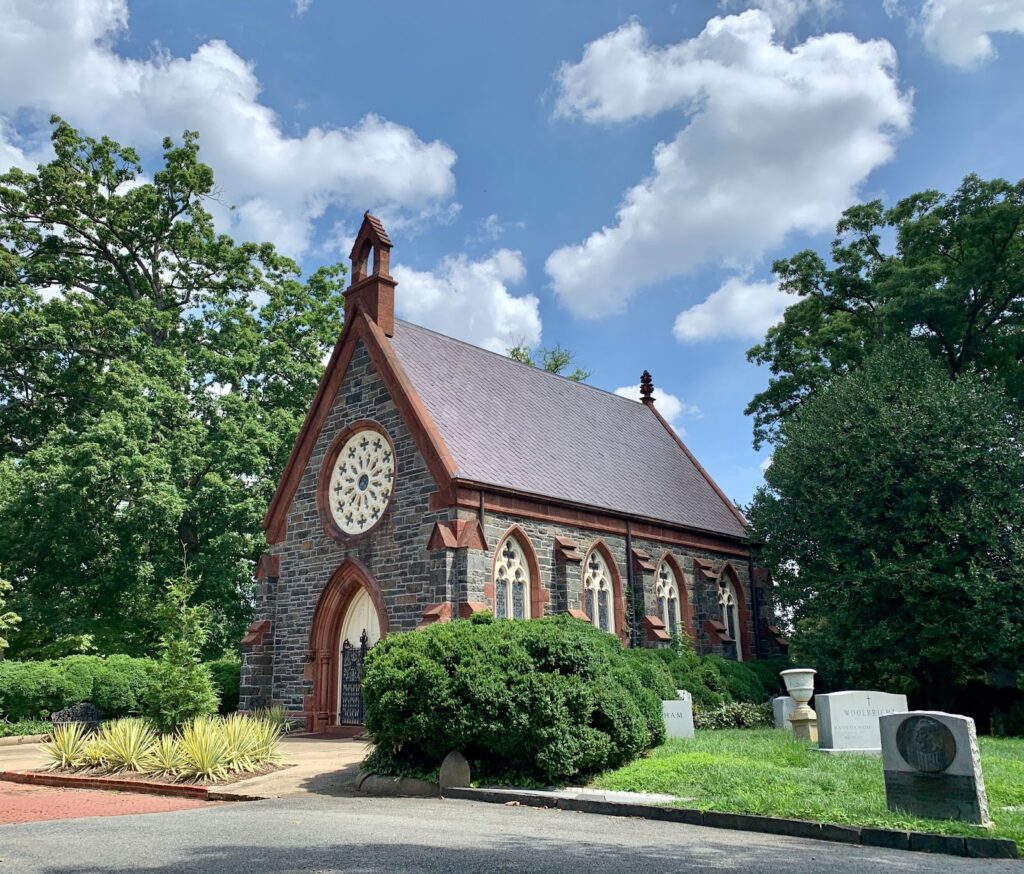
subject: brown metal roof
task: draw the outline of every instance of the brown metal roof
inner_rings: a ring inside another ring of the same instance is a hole
[[[455,460],[459,479],[739,538],[745,530],[732,507],[678,441],[645,405],[584,384],[576,383],[398,319],[391,346]]]

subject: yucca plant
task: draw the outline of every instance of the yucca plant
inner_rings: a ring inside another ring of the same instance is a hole
[[[257,721],[241,714],[235,714],[220,721],[219,726],[228,747],[228,770],[250,772],[256,770],[259,765],[256,759],[258,740]]]
[[[278,704],[267,707],[256,708],[253,712],[252,716],[256,719],[271,723],[278,727],[280,733],[287,731],[291,718],[287,710],[281,704]]]
[[[183,760],[182,773],[195,779],[204,779],[213,781],[225,779],[228,775],[228,767],[231,752],[223,731],[220,720],[210,717],[198,717],[185,724],[178,742]]]
[[[148,721],[138,718],[123,718],[103,725],[96,740],[102,751],[105,767],[112,771],[143,771],[151,750],[156,740],[156,735]]]
[[[101,769],[106,766],[106,746],[95,733],[88,738],[83,750],[79,763],[79,767]]]
[[[47,766],[47,770],[79,768],[84,764],[84,753],[90,741],[90,737],[86,726],[82,723],[74,722],[54,727],[50,739],[41,745],[43,751],[50,760]]]
[[[251,720],[255,737],[254,760],[257,766],[280,763],[282,759],[279,742],[282,732],[283,723],[265,718],[256,718]]]
[[[159,735],[150,749],[144,764],[145,773],[174,778],[178,776],[185,766],[185,760],[177,737],[171,734]]]

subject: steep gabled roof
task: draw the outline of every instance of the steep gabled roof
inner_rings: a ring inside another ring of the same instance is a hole
[[[645,404],[562,378],[398,319],[390,345],[456,464],[455,479],[734,537],[743,537],[746,531],[741,517],[663,419]]]

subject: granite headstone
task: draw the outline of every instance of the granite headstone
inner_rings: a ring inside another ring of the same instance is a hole
[[[952,819],[984,826],[991,826],[974,721],[970,718],[936,711],[916,711],[882,716],[880,722],[884,775],[888,809],[928,818]]]
[[[694,738],[694,731],[692,697],[687,690],[677,690],[679,698],[674,700],[666,700],[662,702],[663,718],[665,723],[667,738]]]
[[[796,701],[790,696],[779,696],[772,699],[774,722],[775,728],[793,731],[792,725],[789,721],[789,717],[796,706]]]
[[[845,691],[815,696],[815,705],[818,718],[819,748],[825,752],[852,752],[881,753],[879,718],[890,714],[907,712],[908,706],[906,695],[872,691]]]

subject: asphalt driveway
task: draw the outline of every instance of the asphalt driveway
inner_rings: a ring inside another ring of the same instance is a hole
[[[446,800],[352,798],[305,794],[258,802],[234,802],[198,810],[0,826],[0,871],[15,874],[106,874],[131,871],[158,874],[197,872],[282,874],[286,872],[519,872],[684,872],[731,871],[806,874],[849,872],[987,872],[1024,870],[1023,863],[976,860],[866,848],[749,833],[562,811]]]

